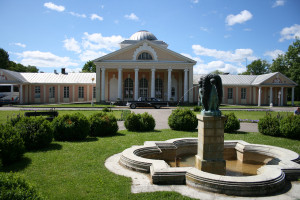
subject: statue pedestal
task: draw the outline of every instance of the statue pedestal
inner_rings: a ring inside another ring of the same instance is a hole
[[[225,175],[226,171],[226,162],[223,157],[224,145],[224,125],[225,117],[223,116],[218,117],[214,116],[209,116],[197,115],[198,121],[198,151],[195,157],[196,161],[195,167],[199,170],[215,174]]]

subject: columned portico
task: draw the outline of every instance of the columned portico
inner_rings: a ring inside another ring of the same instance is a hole
[[[118,68],[118,99],[120,99],[121,101],[122,97],[122,68],[120,68],[122,67]]]
[[[101,68],[102,75],[101,78],[101,101],[105,101],[105,68]]]
[[[139,70],[137,67],[135,70],[135,76],[134,91],[134,100],[137,101],[138,99],[138,74]]]
[[[151,71],[151,97],[154,98],[155,96],[155,73],[156,69],[154,68],[152,68]]]
[[[171,95],[171,84],[172,86],[171,78],[171,74],[172,70],[170,67],[168,70],[168,93],[167,91],[168,97],[168,101],[170,101]]]

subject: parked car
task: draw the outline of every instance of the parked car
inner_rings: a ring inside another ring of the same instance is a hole
[[[153,107],[157,109],[158,109],[164,106],[167,106],[168,103],[164,101],[161,101],[155,98],[141,97],[136,101],[128,101],[126,105],[130,107],[131,109],[135,109],[137,107]]]

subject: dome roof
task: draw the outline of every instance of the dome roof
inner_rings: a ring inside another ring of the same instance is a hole
[[[157,39],[154,34],[151,33],[151,32],[144,30],[140,30],[142,31],[139,31],[133,34],[129,39],[130,40],[157,40]]]

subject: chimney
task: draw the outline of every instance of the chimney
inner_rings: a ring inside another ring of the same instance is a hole
[[[56,69],[55,71],[54,69],[54,73],[57,74],[58,74]]]
[[[65,68],[61,68],[61,74],[65,74]]]

